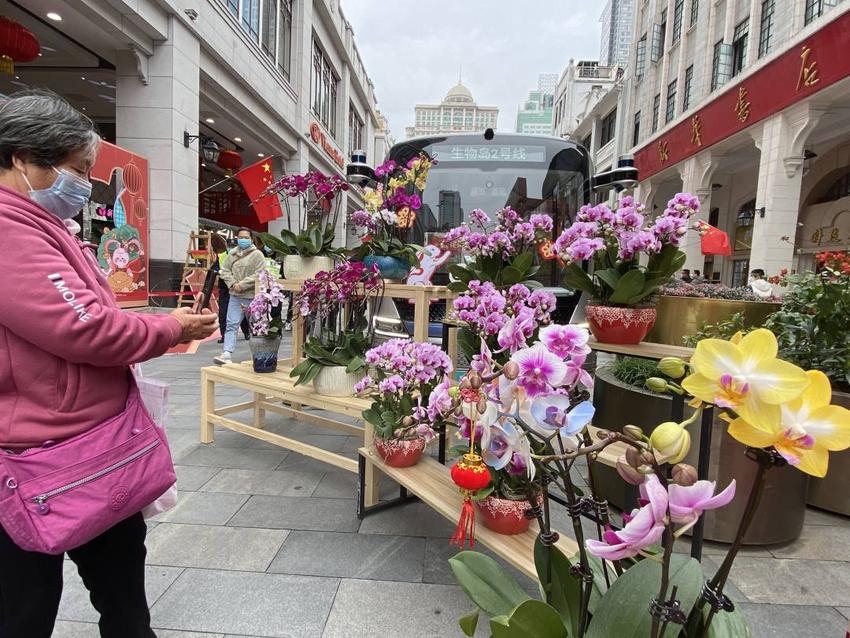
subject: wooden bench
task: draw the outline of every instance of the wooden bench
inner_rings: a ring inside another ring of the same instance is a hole
[[[397,468],[386,466],[371,446],[360,448],[359,453],[366,463],[382,472],[452,523],[457,523],[464,502],[458,488],[451,480],[449,467],[441,464],[431,457],[425,456],[414,466],[406,468]],[[475,540],[484,545],[527,576],[535,580],[537,576],[534,561],[534,544],[539,531],[538,524],[534,520],[527,531],[517,535],[501,535],[478,523],[475,528]],[[556,546],[568,557],[575,556],[579,550],[575,540],[561,534]]]

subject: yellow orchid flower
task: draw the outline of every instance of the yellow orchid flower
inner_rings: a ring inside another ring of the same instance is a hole
[[[772,446],[792,465],[804,472],[816,477],[825,477],[828,466],[828,452],[847,449],[850,445],[850,411],[840,406],[831,405],[831,387],[827,376],[821,371],[807,371],[810,384],[800,397],[781,406],[781,425],[773,432],[766,432],[754,427],[741,418],[736,419],[729,427],[729,434],[745,445],[762,448]]]
[[[801,368],[777,358],[778,348],[776,337],[769,330],[761,328],[751,332],[741,338],[737,336],[731,341],[716,339],[705,339],[699,342],[691,359],[693,373],[682,381],[682,387],[696,398],[719,407],[731,410],[754,427],[768,433],[777,430],[781,415],[780,405],[797,399],[810,383],[809,378]]]
[[[382,190],[382,188],[376,189],[366,187],[363,192],[363,198],[366,205],[366,209],[372,212],[377,212],[382,207],[384,200]]]

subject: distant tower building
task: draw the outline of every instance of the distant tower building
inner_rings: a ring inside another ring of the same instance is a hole
[[[599,62],[600,66],[617,66],[625,68],[629,57],[629,49],[632,39],[632,35],[635,12],[635,0],[608,0],[600,18],[601,28],[600,58]]]
[[[483,131],[488,128],[496,129],[499,110],[497,106],[481,106],[477,104],[468,88],[460,82],[450,89],[440,104],[416,104],[415,109],[415,125],[406,129],[407,138],[422,136],[436,135],[455,132],[474,132]]]
[[[559,77],[559,73],[543,73],[538,75],[538,90],[545,93],[554,94],[558,83]]]
[[[558,79],[558,74],[539,74],[538,79],[538,89],[529,93],[528,98],[518,111],[515,132],[528,134],[551,135],[552,129],[554,94]]]

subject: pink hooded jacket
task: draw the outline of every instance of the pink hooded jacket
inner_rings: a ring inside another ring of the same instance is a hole
[[[29,199],[0,186],[0,449],[20,450],[71,437],[87,430],[124,410],[129,387],[128,365],[159,356],[178,341],[182,332],[179,321],[167,315],[151,315],[121,311],[92,251],[66,229],[60,220]]]

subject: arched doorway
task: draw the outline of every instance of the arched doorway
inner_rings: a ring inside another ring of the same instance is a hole
[[[800,219],[801,225],[798,231],[795,244],[798,257],[798,270],[815,270],[815,254],[826,251],[845,251],[850,249],[850,167],[827,175],[813,190],[808,204],[802,212]]]

